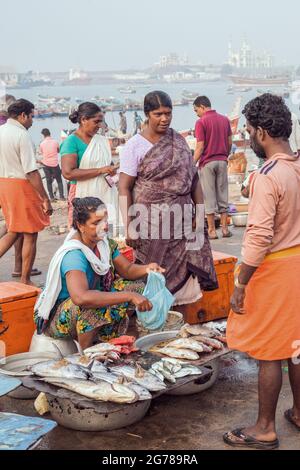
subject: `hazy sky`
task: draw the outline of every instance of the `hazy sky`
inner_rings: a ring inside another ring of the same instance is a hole
[[[78,67],[93,70],[118,69],[135,67],[140,68],[146,67],[157,61],[160,55],[174,51],[180,54],[187,53],[194,61],[221,63],[226,60],[228,39],[232,38],[234,45],[238,46],[244,33],[255,50],[266,49],[275,55],[277,64],[300,64],[300,42],[297,38],[299,28],[300,6],[295,0],[255,0],[249,1],[231,0],[82,0],[0,0],[0,28],[1,34],[0,65],[14,65],[20,72],[32,69],[55,71]]]

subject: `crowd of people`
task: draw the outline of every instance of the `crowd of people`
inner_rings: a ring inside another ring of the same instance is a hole
[[[61,174],[70,184],[68,199],[70,232],[64,244],[58,248],[50,264],[45,288],[38,301],[35,316],[38,332],[54,338],[72,338],[78,340],[82,348],[92,345],[96,338],[106,339],[126,333],[129,314],[137,307],[141,312],[151,311],[152,305],[142,292],[148,275],[151,270],[164,273],[168,288],[175,298],[174,306],[182,312],[200,300],[204,292],[218,289],[210,241],[219,237],[215,226],[215,214],[220,213],[222,236],[226,239],[233,236],[228,227],[228,187],[227,164],[232,145],[232,133],[229,120],[214,109],[209,97],[201,96],[194,101],[194,110],[199,119],[195,125],[196,148],[193,156],[184,138],[172,128],[172,99],[163,91],[154,91],[146,95],[144,102],[145,122],[135,115],[135,135],[128,140],[121,154],[119,168],[113,164],[110,147],[102,131],[105,124],[104,113],[95,103],[83,103],[70,116],[71,123],[78,124],[77,130],[66,139],[59,148],[48,129],[43,129],[40,155],[47,181],[48,195],[41,179],[28,131],[32,124],[34,105],[25,99],[8,101],[7,120],[0,128],[0,203],[6,226],[0,240],[0,258],[15,244],[16,260],[15,272],[24,284],[31,284],[38,235],[50,222],[53,198],[52,181],[56,179],[61,200],[65,198]],[[294,400],[293,406],[284,415],[299,431],[300,427],[300,367],[296,348],[300,339],[299,294],[300,262],[300,174],[299,148],[291,148],[290,142],[293,126],[291,113],[282,98],[269,94],[264,94],[248,103],[243,111],[252,149],[262,161],[262,167],[253,175],[249,188],[249,217],[243,243],[243,261],[236,279],[227,331],[228,347],[248,354],[259,362],[259,415],[255,426],[239,428],[226,434],[223,438],[228,445],[272,449],[279,446],[275,423],[276,408],[282,383],[282,360],[288,360],[290,382]],[[121,254],[115,241],[108,236],[108,222],[119,218],[119,205],[127,236],[127,244],[135,249],[136,263],[131,263]],[[165,220],[160,211],[171,212],[175,209],[180,212],[172,214],[169,234],[165,236]],[[120,131],[127,134],[127,122],[124,114],[120,113]],[[119,176],[118,188],[107,180],[118,172]],[[189,242],[201,232],[201,241],[191,246]],[[186,218],[191,221],[191,231],[185,231]],[[143,212],[137,223],[136,206]]]

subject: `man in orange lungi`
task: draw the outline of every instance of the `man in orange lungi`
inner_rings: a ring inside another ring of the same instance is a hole
[[[32,285],[30,277],[36,253],[36,245],[38,233],[44,229],[49,223],[49,217],[52,213],[52,207],[38,171],[33,147],[27,131],[32,125],[34,105],[27,100],[21,99],[16,101],[8,107],[9,118],[6,124],[0,127],[0,205],[6,222],[7,232],[0,240],[0,259],[19,238],[23,237],[21,282]]]
[[[242,351],[259,361],[259,412],[256,424],[249,427],[242,427],[224,435],[225,442],[231,446],[265,449],[273,449],[279,446],[275,423],[276,408],[282,385],[282,360],[288,360],[289,376],[294,401],[292,407],[285,412],[286,419],[299,431],[300,427],[300,318],[299,310],[300,300],[299,280],[300,276],[300,161],[290,148],[289,139],[292,129],[291,113],[281,98],[269,94],[265,94],[248,103],[243,112],[247,120],[247,130],[250,135],[252,148],[258,157],[265,159],[265,164],[256,172],[251,183],[248,225],[245,234],[243,244],[243,261],[231,302],[232,310],[229,317],[227,330],[228,344],[231,349]]]

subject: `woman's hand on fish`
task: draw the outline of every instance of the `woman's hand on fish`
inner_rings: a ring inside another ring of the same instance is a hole
[[[140,312],[144,312],[151,311],[153,307],[152,303],[145,297],[143,295],[136,293],[131,293],[131,297],[130,300]]]
[[[156,263],[151,263],[146,266],[146,271],[148,275],[151,271],[153,272],[157,272],[162,274],[165,273],[166,270],[164,269]]]
[[[231,298],[231,308],[234,313],[241,315],[245,314],[244,304],[245,294],[245,289],[241,289],[236,287]]]

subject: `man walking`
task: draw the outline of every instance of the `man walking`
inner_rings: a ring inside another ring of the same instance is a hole
[[[275,423],[276,408],[282,385],[282,360],[288,360],[289,378],[294,400],[292,408],[285,411],[285,418],[300,432],[300,317],[299,313],[300,297],[299,283],[300,269],[300,160],[290,147],[289,140],[292,130],[291,113],[282,99],[267,93],[249,102],[243,112],[247,120],[247,128],[250,135],[252,150],[266,162],[254,175],[250,187],[250,198],[248,223],[243,242],[243,261],[231,302],[232,308],[227,327],[227,337],[229,347],[246,353],[259,362],[259,410],[257,422],[254,426],[242,427],[224,435],[225,442],[233,446],[263,449],[273,449],[279,446]]]
[[[6,124],[0,127],[0,205],[6,222],[7,232],[0,240],[0,259],[19,238],[23,236],[21,282],[32,285],[30,277],[36,253],[36,247],[38,232],[42,231],[49,223],[49,215],[53,214],[50,201],[43,186],[41,178],[37,168],[33,147],[27,131],[32,125],[34,105],[27,100],[21,99],[9,106],[8,111],[9,118]]]
[[[60,200],[65,200],[64,195],[62,179],[61,170],[58,161],[59,146],[57,142],[52,138],[49,129],[44,128],[41,132],[44,138],[40,145],[39,149],[42,156],[41,164],[42,162],[47,184],[48,192],[51,201],[54,201],[54,197],[52,183],[54,178],[57,181],[60,198]]]
[[[231,232],[228,229],[227,219],[228,205],[228,184],[227,161],[232,145],[232,134],[229,119],[212,109],[210,100],[204,96],[200,96],[194,102],[194,109],[199,119],[196,124],[195,129],[195,136],[197,140],[197,144],[194,156],[195,162],[199,165],[200,177],[204,195],[205,208],[208,222],[209,238],[214,239],[218,238],[215,225],[215,212],[218,211],[221,215],[221,222],[223,237],[228,238],[232,236]]]
[[[124,112],[119,112],[120,117],[120,121],[119,128],[122,134],[125,135],[127,132],[127,120]]]

